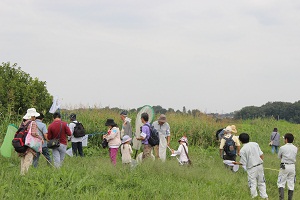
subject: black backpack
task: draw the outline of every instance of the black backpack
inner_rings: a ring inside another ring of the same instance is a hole
[[[15,134],[15,135],[12,141],[12,144],[16,152],[21,153],[25,153],[27,151],[28,147],[29,146],[25,146],[25,140],[28,132],[27,127],[30,125],[31,121],[29,121],[26,125],[22,124]]]
[[[155,129],[153,125],[151,125],[149,126],[148,124],[144,124],[149,127],[150,131],[150,136],[148,140],[148,143],[152,146],[154,146],[159,145],[159,139],[160,141],[159,136],[159,132]]]
[[[82,124],[83,123],[77,122],[77,123],[75,122],[71,122],[75,124],[74,131],[73,130],[73,135],[76,139],[77,138],[85,136],[85,130]]]
[[[232,140],[233,136],[232,134],[229,138],[223,137],[225,140],[224,150],[226,154],[226,155],[231,156],[237,155],[236,154],[236,148],[234,140],[233,139]]]

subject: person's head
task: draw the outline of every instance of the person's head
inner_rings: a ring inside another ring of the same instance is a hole
[[[248,143],[250,140],[250,138],[248,134],[246,133],[241,133],[239,136],[239,140],[244,144]]]
[[[61,119],[61,114],[59,112],[55,112],[53,115],[53,119]]]
[[[37,117],[41,115],[35,111],[37,110],[34,108],[30,108],[26,110],[28,111],[27,112],[23,118],[25,120],[35,120],[36,118]]]
[[[149,119],[149,117],[148,113],[142,113],[141,115],[141,119],[143,123],[147,123]]]
[[[127,144],[131,142],[129,141],[133,140],[129,137],[131,136],[125,135],[124,135],[122,139],[122,144],[128,143]]]
[[[187,147],[188,145],[188,140],[186,136],[184,136],[182,137],[177,141],[181,144],[184,143],[186,143]]]
[[[166,119],[166,115],[163,114],[162,113],[158,119],[158,123],[161,125],[163,125],[167,120]]]
[[[226,135],[227,134],[231,134],[232,133],[232,129],[231,126],[227,126],[224,131]]]
[[[124,121],[127,116],[128,112],[126,110],[122,110],[124,111],[121,111],[120,116],[123,121]]]
[[[294,139],[294,138],[293,134],[289,133],[286,133],[284,137],[286,143],[293,143]]]
[[[71,121],[76,121],[76,114],[75,113],[71,113],[69,117]]]
[[[44,118],[44,117],[43,113],[40,113],[40,115],[36,117],[36,119],[43,120]]]
[[[273,132],[277,132],[278,130],[279,129],[275,128],[274,127]]]
[[[107,119],[107,122],[106,120],[105,126],[108,126],[110,128],[117,127],[117,125],[114,121],[113,119]]]
[[[236,126],[235,125],[231,125],[232,133],[236,134],[237,132]]]

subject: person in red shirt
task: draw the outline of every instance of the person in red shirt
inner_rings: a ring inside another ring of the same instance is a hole
[[[48,136],[47,134],[48,140],[59,138],[60,144],[60,146],[52,149],[53,160],[54,162],[54,166],[58,168],[62,166],[63,161],[65,157],[67,146],[67,136],[71,136],[71,132],[67,124],[68,123],[63,121],[62,122],[60,113],[56,112],[53,115],[53,122],[49,125],[48,130]]]

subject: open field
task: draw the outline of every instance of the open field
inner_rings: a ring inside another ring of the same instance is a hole
[[[107,149],[99,148],[99,137],[92,138],[88,147],[84,149],[87,156],[83,158],[66,157],[63,167],[59,169],[54,169],[46,165],[46,160],[40,157],[40,164],[37,169],[31,168],[26,176],[20,177],[20,160],[15,154],[10,158],[0,157],[0,199],[127,199],[208,199],[212,200],[233,199],[231,200],[251,199],[247,182],[247,173],[241,168],[236,174],[224,168],[222,161],[219,157],[217,143],[214,139],[214,131],[229,124],[235,124],[239,133],[246,132],[250,134],[251,140],[259,143],[265,156],[264,166],[267,185],[267,192],[271,200],[278,199],[277,178],[280,160],[272,154],[268,143],[271,132],[275,126],[282,135],[287,132],[292,132],[296,138],[296,145],[299,146],[298,133],[300,126],[286,122],[267,119],[261,119],[235,122],[223,121],[218,121],[202,116],[195,117],[185,115],[167,114],[173,135],[171,145],[172,149],[178,147],[177,139],[185,132],[192,144],[189,148],[191,159],[193,163],[193,167],[180,167],[175,158],[169,156],[166,163],[149,161],[131,170],[121,164],[120,155],[118,155],[118,162],[115,168],[110,164]],[[77,118],[85,124],[89,133],[105,130],[104,121],[108,118],[114,118],[119,121],[119,113],[109,112],[82,111]],[[295,187],[294,199],[300,199],[299,179]],[[297,164],[297,174],[300,168]],[[2,128],[1,133],[6,130]],[[0,134],[2,140],[4,135]]]

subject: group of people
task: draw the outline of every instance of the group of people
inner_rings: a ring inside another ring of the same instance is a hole
[[[46,158],[48,165],[52,165],[52,160],[49,153],[49,149],[47,145],[47,141],[54,139],[59,139],[60,146],[52,149],[53,163],[55,167],[59,168],[62,164],[64,160],[66,152],[68,140],[68,135],[72,143],[72,147],[73,155],[79,155],[82,157],[84,156],[83,152],[82,143],[83,137],[76,138],[73,134],[74,128],[78,122],[76,119],[76,114],[70,114],[70,123],[65,122],[61,120],[61,115],[58,111],[53,114],[53,121],[47,128],[45,123],[43,123],[44,116],[42,113],[38,113],[35,108],[29,108],[27,112],[23,118],[23,121],[20,127],[23,126],[27,128],[28,134],[41,140],[42,149],[39,153],[29,147],[27,149],[25,153],[18,153],[21,158],[21,175],[25,175],[31,165],[38,168],[38,164],[41,154]]]
[[[107,134],[102,137],[108,141],[109,153],[112,164],[116,166],[116,161],[117,153],[120,146],[122,157],[122,164],[130,164],[132,160],[131,154],[133,153],[131,145],[132,137],[131,119],[127,117],[127,111],[123,111],[119,114],[123,122],[121,132],[118,126],[113,119],[107,119],[105,124],[108,128]],[[159,145],[151,146],[148,141],[150,136],[150,128],[149,117],[148,113],[141,113],[141,120],[143,124],[141,128],[140,136],[135,138],[140,141],[141,141],[143,150],[142,155],[142,159],[146,159],[151,157],[154,150],[155,157],[160,159],[161,161],[165,162],[166,158],[166,154],[167,148],[169,148],[171,136],[170,133],[170,127],[164,114],[161,114],[157,121],[152,122],[152,126],[159,132]],[[186,137],[182,137],[178,142],[181,144],[177,151],[171,149],[172,153],[180,156],[179,161],[183,164],[188,163],[188,141]],[[185,146],[185,151],[183,150],[181,146]]]
[[[250,136],[246,133],[241,133],[239,136],[233,135],[237,133],[235,125],[231,125],[226,127],[223,131],[224,135],[220,137],[220,144],[219,149],[221,158],[225,161],[232,161],[231,163],[235,165],[242,165],[246,169],[248,176],[248,182],[252,198],[258,197],[257,188],[258,187],[261,197],[268,200],[268,196],[266,192],[266,186],[264,174],[263,162],[264,156],[257,142],[250,142]],[[280,167],[277,184],[279,192],[279,199],[282,200],[284,199],[284,190],[286,183],[288,188],[288,199],[291,200],[293,197],[296,173],[295,163],[296,164],[297,147],[293,145],[294,137],[292,133],[285,133],[284,138],[285,145],[281,146],[278,151],[280,143],[280,135],[275,127],[270,137],[270,141],[269,145],[272,146],[272,153],[276,152],[280,161]],[[236,161],[236,156],[240,156],[240,160]],[[241,149],[240,141],[243,145]]]
[[[73,155],[84,157],[82,142],[84,137],[75,137],[74,134],[75,126],[79,123],[76,118],[76,114],[73,113],[69,116],[70,120],[69,124],[61,120],[61,115],[58,111],[53,114],[53,122],[47,127],[45,123],[43,123],[44,116],[42,113],[38,113],[35,108],[29,108],[23,119],[23,123],[19,126],[24,126],[32,136],[40,139],[42,147],[38,152],[33,149],[28,147],[25,153],[19,153],[21,160],[21,174],[23,175],[28,171],[30,164],[37,168],[41,153],[46,158],[48,165],[52,165],[52,159],[50,158],[48,142],[54,139],[58,139],[60,144],[58,147],[52,148],[51,147],[54,167],[58,168],[61,167],[64,160],[67,148],[68,140],[70,140],[72,144],[72,149]],[[127,116],[128,112],[124,110],[120,113],[120,117],[123,121],[121,131],[113,119],[107,119],[105,124],[108,128],[107,134],[103,136],[108,142],[109,154],[112,164],[116,165],[117,158],[119,147],[121,150],[123,164],[130,164],[132,160],[132,140],[133,134],[131,124],[131,119]],[[137,138],[143,145],[142,159],[149,158],[152,154],[152,150],[154,150],[156,157],[164,162],[166,159],[166,152],[169,147],[170,141],[170,128],[165,115],[161,114],[157,121],[153,122],[152,126],[158,131],[160,140],[159,145],[152,147],[148,142],[150,135],[150,129],[149,116],[146,112],[141,115],[141,120],[144,124],[141,128],[141,136]],[[188,142],[186,137],[182,137],[178,142],[181,144],[177,151],[170,149],[174,153],[180,156],[179,162],[183,164],[188,163]],[[182,148],[184,146],[184,151]]]

